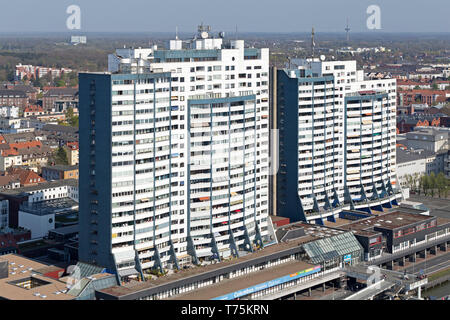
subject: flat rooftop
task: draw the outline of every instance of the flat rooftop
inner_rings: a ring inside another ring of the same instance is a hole
[[[333,236],[344,233],[345,231],[333,228],[329,226],[323,225],[325,226],[314,224],[310,224],[303,222],[296,222],[288,225],[284,225],[276,229],[278,234],[279,230],[287,231],[291,231],[299,229],[303,229],[307,237],[311,237],[311,240],[315,240]]]
[[[54,165],[52,166],[46,166],[41,168],[44,169],[51,170],[62,171],[67,171],[78,170],[78,165]]]
[[[71,225],[58,228],[50,230],[48,231],[53,233],[55,234],[62,235],[64,236],[79,232],[79,225],[77,224],[73,224],[75,225]]]
[[[429,220],[433,218],[432,216],[425,216],[420,214],[410,213],[399,211],[395,211],[384,214],[381,214],[377,216],[373,217],[366,218],[354,221],[344,225],[339,226],[338,228],[352,231],[356,234],[365,235],[371,235],[380,233],[372,229],[375,227],[392,230],[403,227],[416,223]]]
[[[316,238],[309,236],[306,236],[287,242],[280,243],[266,247],[255,252],[233,259],[224,261],[217,263],[204,266],[197,266],[180,270],[176,273],[160,277],[156,279],[143,282],[135,282],[133,281],[122,286],[117,286],[100,290],[101,292],[118,297],[138,292],[142,290],[153,288],[177,281],[193,277],[210,272],[218,271],[225,268],[242,263],[254,260],[298,247],[305,243],[310,242]]]
[[[25,202],[20,205],[20,210],[25,212],[37,215],[43,215],[55,213],[55,214],[60,213],[65,213],[74,211],[78,211],[79,203],[70,198],[66,197],[64,198],[53,199],[36,202]]]
[[[41,183],[37,185],[29,186],[20,188],[1,190],[0,194],[5,195],[18,195],[35,191],[37,191],[54,188],[66,186],[78,187],[78,180],[76,179],[65,179],[63,180],[59,180]]]
[[[324,221],[324,224],[325,226],[333,228],[338,227],[345,224],[347,224],[352,220],[340,218],[335,218],[335,219],[336,222],[327,221],[329,220]]]
[[[302,271],[314,267],[314,265],[301,261],[293,261],[284,264],[272,267],[246,275],[230,279],[224,280],[218,283],[190,292],[170,298],[169,300],[209,300],[227,294],[251,287],[274,279]]]
[[[109,277],[113,274],[107,273],[95,273],[97,274],[93,274],[88,277],[86,277],[87,279],[96,280]],[[71,284],[78,280],[76,277],[75,280],[72,276],[68,275],[60,278],[59,281],[69,284]]]
[[[54,271],[61,268],[46,265],[31,259],[14,254],[0,255],[0,262],[8,261],[8,277],[0,280],[0,297],[12,300],[73,300],[74,296],[66,294],[67,287],[65,283],[42,275],[38,272],[47,272]],[[28,286],[28,289],[22,286],[21,285]]]
[[[275,216],[271,215],[269,216],[273,223],[274,222],[282,221],[288,219],[290,218],[279,216]]]

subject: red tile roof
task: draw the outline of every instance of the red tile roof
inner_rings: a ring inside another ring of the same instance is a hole
[[[11,174],[20,176],[19,177],[21,186],[25,186],[30,185],[46,182],[46,180],[33,171],[20,168],[16,168],[12,167],[7,171]]]
[[[26,107],[24,111],[25,112],[44,112],[43,108],[40,106],[35,105],[31,105],[27,107]]]
[[[15,150],[27,148],[38,147],[38,148],[42,147],[42,145],[41,141],[37,140],[33,140],[35,141],[28,141],[24,142],[12,143],[10,145],[11,149],[15,149]]]
[[[67,142],[67,147],[73,150],[78,150],[79,148],[79,143],[77,142]]]

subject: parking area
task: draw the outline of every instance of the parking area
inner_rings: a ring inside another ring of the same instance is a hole
[[[430,210],[430,215],[445,218],[450,218],[450,199],[438,198],[427,197],[420,195],[415,194],[411,194],[409,199],[407,200],[424,203],[423,204]]]

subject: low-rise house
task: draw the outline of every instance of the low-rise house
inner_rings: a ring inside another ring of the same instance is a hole
[[[66,151],[68,158],[69,165],[78,165],[79,163],[79,143],[77,142],[68,142],[64,147],[64,148]]]
[[[0,178],[0,190],[3,189],[13,189],[20,188],[20,179],[18,175],[13,175],[7,174],[9,175],[1,175]]]
[[[0,150],[0,170],[2,171],[6,170],[10,167],[16,165],[22,165],[22,156],[20,155],[19,154],[17,150],[8,149]]]
[[[13,105],[17,106],[22,109],[26,108],[26,107],[29,103],[29,98],[25,92],[20,90],[16,90],[0,89],[0,106],[8,106]]]
[[[33,116],[43,115],[45,114],[44,110],[41,106],[35,105],[31,105],[27,107],[26,107],[24,111],[24,117],[28,117]]]
[[[1,106],[0,109],[0,116],[6,118],[18,118],[19,116],[19,108],[13,105],[9,105],[11,106]]]
[[[5,88],[11,90],[16,90],[24,92],[28,97],[30,101],[36,101],[37,97],[37,95],[40,89],[38,88],[36,88],[30,85],[19,84],[15,83],[10,83],[12,84],[7,84],[6,83]]]
[[[44,110],[60,112],[65,111],[69,107],[78,108],[78,88],[72,88],[61,87],[57,88],[52,88],[46,91],[43,96],[43,106]]]
[[[53,166],[47,166],[42,168],[42,177],[49,181],[53,180],[74,179],[78,179],[78,165],[55,165]]]
[[[46,182],[46,180],[35,172],[31,170],[25,169],[23,168],[13,167],[8,169],[8,175],[17,175],[19,178],[21,188],[22,187],[35,185],[41,183]]]
[[[437,127],[441,126],[441,120],[440,116],[436,114],[437,115],[402,115],[396,117],[397,123],[397,133],[404,133],[412,131],[417,127],[428,127],[430,126]]]

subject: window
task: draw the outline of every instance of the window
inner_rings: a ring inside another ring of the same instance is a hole
[[[369,245],[371,246],[376,244],[381,243],[381,236],[379,236],[375,238],[371,238],[369,241]]]

